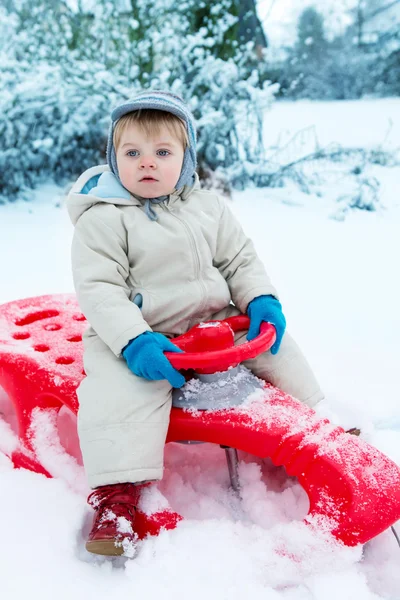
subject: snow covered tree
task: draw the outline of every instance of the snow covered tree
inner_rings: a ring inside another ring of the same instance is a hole
[[[298,31],[297,50],[304,61],[309,60],[318,59],[326,52],[327,46],[327,42],[324,29],[324,17],[313,7],[307,7],[301,14],[298,23]]]
[[[390,95],[400,96],[400,34],[398,34],[393,40],[395,46],[392,51],[390,51],[383,62],[381,60],[379,63],[380,68],[377,74],[377,82],[375,87],[379,92]]]
[[[353,24],[349,29],[356,37],[358,46],[361,47],[378,41],[381,33],[389,31],[394,25],[396,28],[396,20],[398,25],[398,19],[392,17],[400,12],[400,0],[357,0],[355,6],[349,11],[354,20]]]
[[[296,97],[306,97],[315,98],[324,97],[326,88],[326,74],[323,67],[326,59],[329,45],[325,33],[323,16],[313,7],[307,7],[300,15],[297,28],[297,40],[294,47],[290,49],[284,71],[281,77],[281,83],[289,95]]]

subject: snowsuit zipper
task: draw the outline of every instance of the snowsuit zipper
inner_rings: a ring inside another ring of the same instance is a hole
[[[181,219],[175,214],[171,210],[166,204],[162,204],[163,208],[172,216],[181,223],[187,235],[191,247],[194,260],[195,268],[195,276],[200,288],[201,292],[201,300],[199,304],[198,312],[200,316],[205,305],[206,297],[206,288],[200,276],[201,272],[201,262],[194,235],[191,229],[187,223]]]

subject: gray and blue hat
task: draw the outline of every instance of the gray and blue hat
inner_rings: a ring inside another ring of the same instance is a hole
[[[141,93],[124,103],[118,106],[112,111],[111,116],[112,122],[109,131],[107,147],[107,161],[111,170],[119,180],[118,170],[115,151],[113,143],[113,136],[115,125],[121,117],[131,112],[142,109],[154,109],[172,113],[178,117],[185,123],[187,130],[189,144],[184,153],[182,168],[176,187],[177,191],[186,185],[192,186],[194,182],[194,175],[197,163],[196,154],[196,131],[194,118],[189,108],[181,97],[175,94],[168,92],[156,90],[150,90]]]

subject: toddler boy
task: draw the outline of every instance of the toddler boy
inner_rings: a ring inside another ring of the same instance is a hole
[[[80,306],[90,325],[84,336],[84,363],[86,375],[79,388],[78,430],[85,469],[92,492],[87,501],[97,512],[86,547],[91,552],[102,554],[122,554],[125,542],[134,540],[135,509],[145,482],[162,479],[163,453],[169,421],[172,387],[182,387],[185,379],[166,358],[163,351],[180,351],[171,340],[201,321],[226,318],[239,313],[248,313],[251,321],[248,340],[257,336],[262,321],[275,324],[277,338],[271,350],[244,364],[257,376],[291,394],[310,406],[314,406],[323,396],[315,377],[297,345],[285,330],[286,323],[277,294],[252,244],[222,198],[214,193],[201,189],[196,171],[196,136],[193,116],[181,98],[168,92],[147,90],[112,111],[107,151],[107,164],[91,168],[81,175],[69,194],[67,205],[75,229],[72,246],[72,264],[74,283]]]

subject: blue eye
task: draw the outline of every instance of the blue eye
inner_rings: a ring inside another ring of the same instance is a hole
[[[127,151],[126,155],[132,157],[137,157],[139,153],[138,152],[137,150],[131,150]],[[167,150],[159,150],[158,152],[160,156],[163,157],[165,157],[169,155],[171,153]],[[166,153],[164,154],[160,154],[161,153]]]

